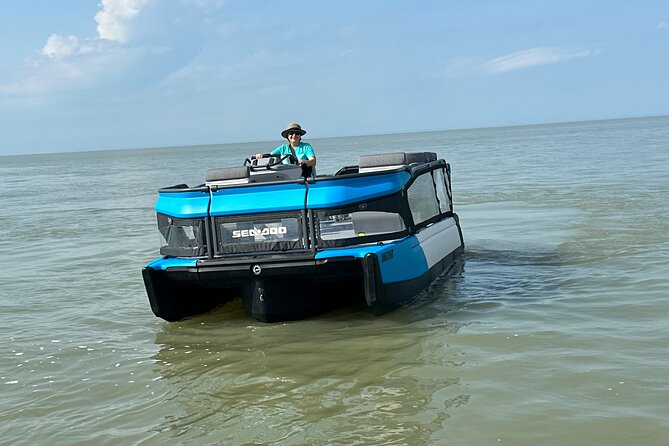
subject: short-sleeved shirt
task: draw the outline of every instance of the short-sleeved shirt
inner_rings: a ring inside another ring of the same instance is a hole
[[[300,142],[298,146],[294,150],[298,160],[307,160],[312,157],[316,157],[313,149],[311,145],[307,143]],[[289,144],[283,144],[275,149],[270,153],[273,155],[287,155],[292,154]],[[289,158],[283,161],[286,163],[290,163]]]

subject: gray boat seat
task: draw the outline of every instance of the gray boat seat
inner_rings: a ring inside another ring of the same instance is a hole
[[[219,186],[245,184],[249,183],[250,175],[250,170],[249,166],[241,166],[239,167],[232,167],[209,169],[205,175],[205,184],[208,186]]]
[[[396,152],[394,153],[368,155],[362,155],[359,159],[359,172],[364,173],[395,169],[403,166],[407,166],[413,164],[420,164],[438,160],[435,152]]]

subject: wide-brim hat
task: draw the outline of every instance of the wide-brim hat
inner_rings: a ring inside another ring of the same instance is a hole
[[[280,133],[283,138],[287,138],[288,131],[289,132],[299,132],[301,136],[302,135],[306,134],[306,131],[302,129],[300,125],[297,123],[292,123],[288,124],[287,128]]]

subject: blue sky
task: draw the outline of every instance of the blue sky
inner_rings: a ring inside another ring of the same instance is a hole
[[[255,0],[27,0],[0,4],[0,154],[14,154],[276,140],[288,121],[300,121],[312,137],[319,137],[483,127],[669,114],[669,0],[628,1],[558,0],[535,1]]]

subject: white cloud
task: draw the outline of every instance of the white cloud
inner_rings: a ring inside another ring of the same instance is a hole
[[[665,29],[665,28],[669,27],[669,23],[665,22],[667,21],[663,21],[659,23],[658,24],[656,27],[657,30]]]
[[[95,20],[98,24],[97,31],[100,39],[102,39],[125,43],[129,41],[131,37],[131,33],[130,24],[139,14],[142,8],[147,4],[148,0],[102,0],[101,5],[101,9],[95,16]]]
[[[221,0],[179,0],[165,3],[154,0],[100,0],[99,8],[95,18],[98,24],[96,36],[83,36],[51,34],[42,47],[26,58],[23,66],[6,72],[0,79],[0,96],[29,97],[44,96],[65,91],[87,91],[100,85],[130,88],[158,83],[164,79],[182,79],[200,75],[198,66],[189,67],[206,42],[203,23],[223,6]]]
[[[110,88],[120,82],[123,86],[128,78],[127,72],[147,58],[147,52],[141,49],[130,49],[107,47],[99,43],[85,43],[79,45],[73,53],[67,56],[51,57],[38,56],[30,58],[24,67],[14,73],[14,81],[0,82],[0,95],[20,97],[47,96],[52,93],[79,91],[87,91],[99,85],[104,84]]]
[[[489,71],[494,73],[505,72],[523,69],[535,66],[558,63],[568,60],[585,57],[594,53],[590,50],[574,49],[567,49],[555,47],[537,47],[516,52],[492,59],[485,64],[485,68]]]
[[[149,0],[102,0],[100,11],[95,15],[95,19],[98,23],[98,39],[87,40],[81,45],[77,36],[71,35],[66,37],[56,34],[51,35],[41,50],[41,54],[51,59],[63,59],[80,54],[88,54],[104,50],[108,47],[101,42],[108,41],[123,43],[128,43],[131,33],[131,22],[139,15],[141,8],[145,6]]]
[[[56,34],[52,34],[48,39],[41,51],[42,54],[50,58],[62,58],[70,56],[78,52],[79,45],[78,40],[73,34],[65,37]]]

